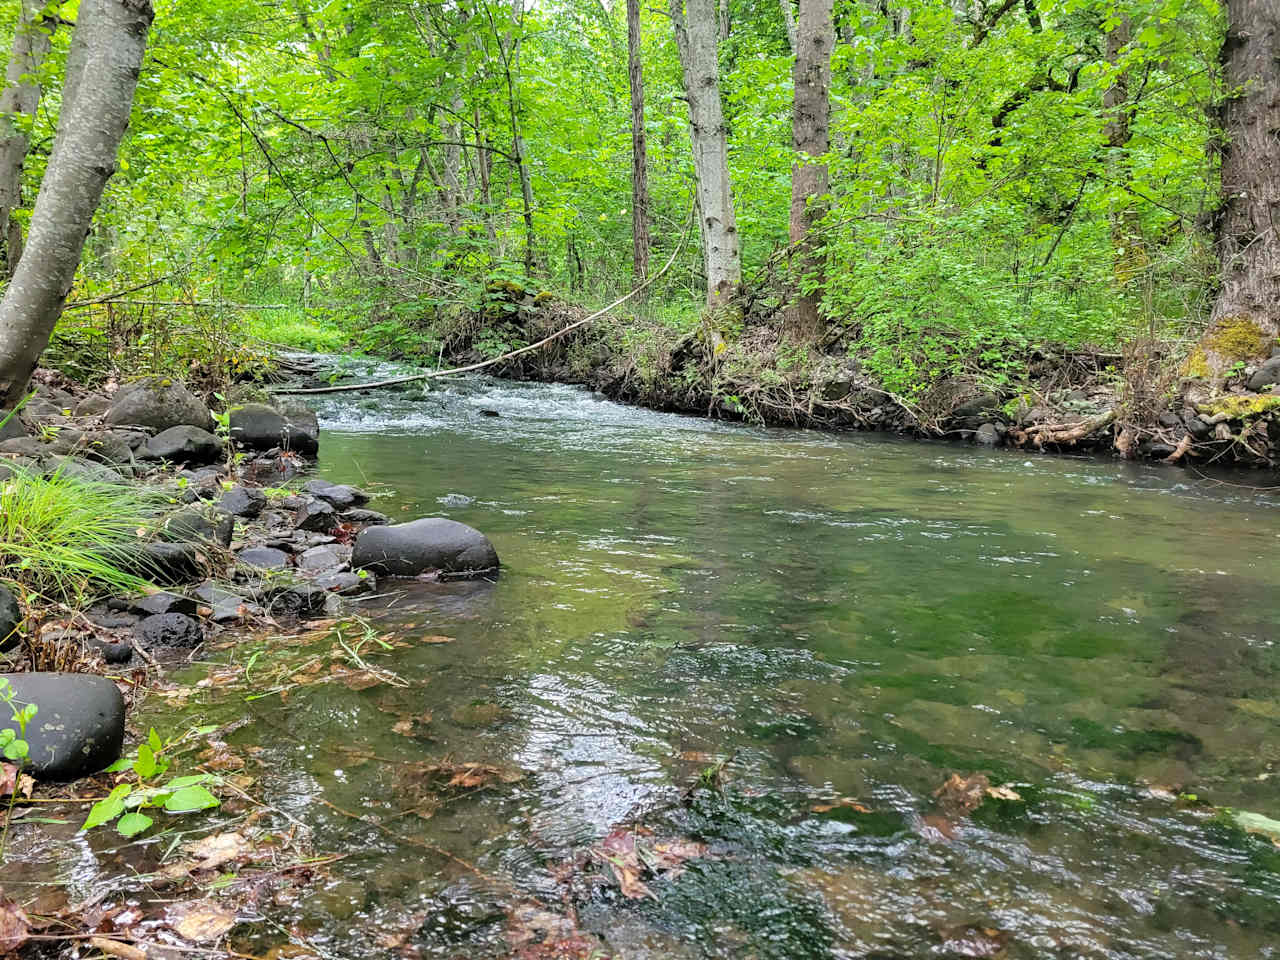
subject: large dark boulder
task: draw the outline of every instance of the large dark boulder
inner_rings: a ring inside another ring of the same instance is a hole
[[[29,747],[26,769],[39,780],[66,781],[95,773],[117,760],[123,743],[125,714],[124,700],[113,682],[99,676],[63,673],[0,674],[7,679],[14,693],[15,705],[36,704],[37,713],[26,729],[24,738]]]
[[[184,386],[166,379],[152,378],[125,385],[117,391],[104,418],[107,425],[129,425],[147,427],[157,431],[163,431],[175,426],[189,425],[212,431],[214,423],[208,407]]]
[[[369,527],[357,536],[351,564],[356,568],[393,576],[414,576],[431,572],[437,572],[459,578],[485,575],[498,570],[499,559],[493,546],[485,535],[465,524],[442,518],[426,518],[400,524]]]
[[[160,535],[166,540],[174,543],[197,542],[215,543],[229,548],[234,530],[234,517],[225,511],[214,507],[202,506],[193,506],[170,515],[166,520]]]
[[[148,457],[179,463],[209,464],[220,459],[224,453],[222,441],[212,433],[199,427],[188,425],[179,425],[163,430],[145,443],[145,452]]]
[[[248,449],[263,450],[281,448],[305,455],[313,455],[317,452],[319,427],[315,413],[304,407],[291,407],[279,410],[264,404],[250,403],[231,409],[229,417],[230,435],[235,442]]]
[[[322,500],[313,500],[302,503],[295,514],[294,519],[295,526],[300,530],[318,533],[326,533],[334,529],[339,522],[335,509],[329,502]]]
[[[0,651],[6,650],[15,644],[19,636],[18,631],[23,621],[22,614],[15,597],[9,589],[0,584]]]
[[[192,598],[164,591],[159,591],[128,602],[129,609],[133,612],[145,616],[173,613],[179,613],[192,618],[197,615],[197,604]]]

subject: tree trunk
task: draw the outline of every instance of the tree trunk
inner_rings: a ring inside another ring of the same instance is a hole
[[[500,40],[507,91],[507,101],[512,134],[512,153],[517,167],[521,191],[525,241],[523,264],[526,276],[532,276],[535,263],[533,200],[530,174],[519,117],[519,103],[516,82],[524,16],[524,0],[511,0],[512,26],[504,42]]]
[[[798,155],[792,167],[792,190],[789,227],[789,237],[792,244],[792,265],[798,275],[820,270],[814,251],[812,227],[822,216],[822,199],[828,193],[829,177],[827,164],[818,160],[829,150],[829,92],[831,77],[831,57],[834,41],[833,0],[800,0],[794,72],[793,125],[793,148]],[[787,328],[796,339],[812,338],[822,330],[819,309],[820,291],[799,292],[786,311]]]
[[[1188,362],[1188,374],[1202,378],[1209,389],[1220,388],[1226,372],[1238,361],[1250,361],[1266,357],[1280,332],[1280,138],[1275,134],[1280,125],[1280,8],[1273,0],[1228,0],[1229,27],[1223,44],[1224,88],[1232,92],[1220,109],[1225,138],[1222,163],[1222,203],[1216,222],[1221,268],[1221,285],[1212,315],[1213,323]]]
[[[149,0],[82,0],[67,62],[62,108],[50,159],[33,210],[28,247],[0,304],[0,407],[11,407],[22,395],[39,358],[46,347],[78,267],[86,235],[108,179],[115,170],[118,148],[127,125],[153,13]]]
[[[670,9],[690,115],[690,134],[694,158],[696,189],[706,277],[707,306],[713,307],[728,301],[741,283],[741,257],[727,157],[727,142],[720,91],[718,55],[718,32],[715,0],[687,0],[687,20],[683,0],[671,0]]]
[[[0,95],[0,260],[4,261],[0,269],[5,277],[12,277],[22,254],[22,237],[20,228],[10,217],[21,204],[22,173],[29,145],[28,136],[14,121],[15,116],[34,118],[42,93],[36,76],[50,48],[52,34],[58,22],[44,13],[45,0],[22,0],[6,74],[6,87]]]
[[[796,16],[793,0],[779,0],[781,13],[788,42],[788,47],[793,57],[797,55],[798,42]]]
[[[648,219],[649,199],[647,176],[647,156],[641,40],[640,0],[627,0],[628,48],[628,70],[631,106],[632,148],[633,283],[639,285],[647,278],[649,270],[650,240]],[[643,302],[646,298],[644,291],[636,296],[637,302]]]
[[[1116,74],[1110,87],[1104,92],[1103,104],[1107,119],[1105,130],[1109,149],[1107,162],[1108,176],[1113,186],[1122,192],[1131,179],[1127,150],[1131,138],[1129,78],[1127,70],[1121,69]],[[1115,275],[1118,282],[1126,283],[1146,267],[1146,259],[1139,217],[1131,197],[1126,193],[1113,201],[1110,213],[1112,239],[1115,250]],[[1128,17],[1122,16],[1106,38],[1106,55],[1108,63],[1113,69],[1119,64],[1131,40],[1131,23]]]

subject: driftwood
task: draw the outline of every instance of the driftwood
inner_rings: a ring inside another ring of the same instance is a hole
[[[1019,446],[1024,445],[1029,439],[1036,447],[1042,447],[1048,444],[1070,446],[1111,425],[1117,419],[1114,409],[1090,419],[1076,424],[1038,424],[1013,432],[1014,439]]]

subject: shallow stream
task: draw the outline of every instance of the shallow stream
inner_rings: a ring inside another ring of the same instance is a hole
[[[405,683],[304,685],[247,702],[244,687],[205,687],[182,708],[152,701],[142,722],[245,722],[228,738],[234,750],[260,745],[258,795],[311,829],[316,850],[347,855],[309,899],[262,911],[326,957],[380,957],[407,943],[425,957],[508,957],[517,904],[575,918],[606,956],[633,958],[1280,957],[1280,847],[1234,826],[1231,810],[1280,815],[1280,500],[1253,475],[1212,480],[1190,471],[875,438],[729,426],[620,407],[574,388],[476,379],[409,393],[321,397],[321,475],[380,494],[371,506],[400,518],[442,514],[484,530],[504,561],[496,583],[380,583],[381,596],[361,605],[374,633],[408,645],[358,650]],[[642,873],[650,896],[626,897],[594,846],[639,823],[639,845],[686,842],[683,870]],[[422,786],[421,761],[483,764],[497,771],[434,792]],[[940,786],[981,771],[992,788],[959,807]],[[273,647],[266,643],[253,671],[271,678]],[[338,812],[378,817],[382,829]]]

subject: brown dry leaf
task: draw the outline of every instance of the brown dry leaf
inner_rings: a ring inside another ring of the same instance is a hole
[[[657,898],[641,879],[644,868],[635,849],[635,833],[620,828],[610,833],[597,848],[593,848],[592,854],[608,865],[623,895],[629,899]]]
[[[933,795],[944,812],[953,817],[966,815],[981,806],[985,795],[992,789],[986,774],[976,773],[966,777],[953,773],[944,784],[934,791]]]
[[[5,897],[0,891],[0,956],[16,952],[27,941],[30,928],[29,918],[21,906]]]
[[[841,797],[829,803],[817,804],[811,807],[811,812],[824,813],[841,808],[846,808],[851,809],[857,813],[868,814],[872,812],[870,808],[849,797]]]
[[[454,642],[456,638],[440,635],[429,635],[417,638],[419,643],[430,644],[445,644]]]
[[[242,769],[246,764],[243,758],[231,753],[226,743],[221,741],[212,741],[209,747],[196,756],[207,769],[214,771],[226,771]]]
[[[997,799],[1012,801],[1020,801],[1023,799],[1019,793],[1007,786],[1003,785],[995,787],[988,787],[986,791],[987,796]]]
[[[252,845],[244,836],[237,832],[227,832],[206,837],[185,847],[186,851],[198,860],[194,869],[205,870],[213,870],[231,861],[248,855],[253,849]]]
[[[414,724],[412,718],[405,718],[392,725],[392,731],[398,734],[407,736],[411,734]]]
[[[423,769],[427,773],[445,774],[451,776],[446,786],[458,786],[468,788],[488,786],[498,782],[509,784],[519,782],[525,777],[520,771],[479,763],[465,763],[463,764],[447,764],[429,765]]]
[[[345,671],[339,678],[345,687],[354,691],[361,691],[376,686],[385,682],[383,678],[367,671]]]
[[[222,908],[212,901],[204,900],[184,905],[173,912],[170,925],[180,936],[197,943],[206,943],[216,941],[228,932],[236,923],[235,913]]]
[[[650,854],[643,857],[650,868],[656,873],[661,873],[673,880],[685,871],[685,861],[706,856],[708,848],[706,844],[688,840],[674,840],[655,843]]]
[[[7,797],[14,793],[17,785],[18,768],[14,765],[7,763],[0,763],[0,797]]]
[[[431,724],[432,716],[429,712],[418,716],[405,716],[392,726],[393,732],[406,736],[417,737],[423,737],[428,736],[423,728]]]

